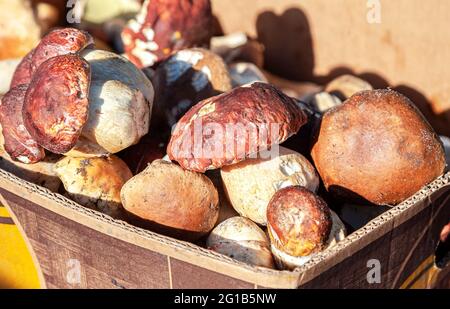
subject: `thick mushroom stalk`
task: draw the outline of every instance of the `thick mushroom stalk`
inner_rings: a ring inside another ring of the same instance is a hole
[[[90,63],[91,71],[91,84],[89,94],[89,114],[88,119],[82,131],[81,136],[74,148],[65,155],[77,157],[103,156],[112,153],[116,153],[138,142],[148,132],[154,94],[153,86],[146,76],[128,60],[111,52],[99,50],[86,50],[81,55]]]
[[[274,263],[270,249],[270,242],[264,231],[256,224],[250,220],[244,217],[235,216],[226,220],[213,229],[206,241],[207,248],[238,260],[252,265],[270,268],[274,268]]]

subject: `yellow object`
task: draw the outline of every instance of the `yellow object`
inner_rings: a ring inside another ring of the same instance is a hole
[[[38,274],[26,245],[17,227],[13,222],[5,207],[0,204],[0,288],[40,288]]]
[[[436,283],[440,269],[435,266],[434,259],[434,254],[425,259],[421,264],[407,279],[400,287],[402,289],[417,289],[432,288]]]

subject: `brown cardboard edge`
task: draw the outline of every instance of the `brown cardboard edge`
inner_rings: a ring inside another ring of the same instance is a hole
[[[31,257],[32,261],[37,273],[39,284],[39,289],[46,289],[47,286],[44,277],[43,273],[36,254],[33,247],[26,234],[21,224],[9,205],[7,201],[4,198],[2,194],[0,194],[0,203],[5,207],[23,239],[25,243],[27,249]]]
[[[432,194],[445,187],[450,187],[450,173],[441,176],[405,201],[371,221],[365,226],[352,234],[332,248],[318,254],[303,266],[293,271],[281,271],[251,266],[193,244],[175,239],[133,226],[125,222],[117,220],[96,211],[84,207],[62,196],[37,185],[28,182],[0,169],[0,186],[13,193],[23,197],[53,212],[100,232],[124,241],[207,269],[216,272],[255,284],[259,286],[278,288],[295,288],[311,280],[324,271],[335,265],[407,220],[425,208],[427,204],[423,201],[431,198]],[[400,214],[404,214],[396,220],[393,219]]]
[[[295,288],[298,276],[295,272],[274,270],[258,267],[254,267],[198,246],[188,242],[178,240],[143,229],[131,225],[123,221],[115,220],[108,216],[96,211],[84,207],[70,200],[59,194],[52,192],[47,189],[28,182],[0,169],[0,186],[6,190],[30,201],[50,211],[97,231],[129,243],[187,262],[221,274],[256,284],[278,288]]]
[[[414,244],[410,249],[410,251],[405,257],[393,279],[391,287],[392,288],[399,286],[400,277],[405,267],[410,260],[412,255],[419,245],[421,241],[429,231],[429,228],[421,231],[417,235],[416,240]],[[450,200],[450,194],[448,194],[441,203],[442,204],[437,205],[428,221],[428,224],[430,227],[437,217],[441,215],[441,212],[443,212],[443,208],[447,205]],[[395,221],[401,219],[404,215],[404,213],[400,213],[395,219]],[[434,258],[434,255],[430,256]],[[433,264],[434,266],[434,259]]]

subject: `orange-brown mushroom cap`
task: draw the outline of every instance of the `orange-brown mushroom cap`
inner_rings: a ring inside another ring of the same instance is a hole
[[[312,157],[326,189],[336,197],[358,203],[372,203],[378,205],[396,205],[411,196],[444,172],[446,164],[443,146],[433,129],[421,113],[407,97],[393,90],[387,89],[359,91],[342,104],[326,112],[322,119],[317,139],[311,151]]]
[[[280,190],[274,195],[269,203],[267,210],[267,217],[270,237],[274,246],[280,250],[292,256],[306,256],[323,250],[329,237],[332,225],[331,212],[324,200],[312,192],[305,188],[300,186],[292,186]]]
[[[90,78],[90,68],[87,61],[75,54],[52,57],[39,67],[34,75],[27,91],[22,111],[23,119],[26,128],[32,137],[43,147],[55,153],[65,153],[74,147],[88,118],[88,98]]]

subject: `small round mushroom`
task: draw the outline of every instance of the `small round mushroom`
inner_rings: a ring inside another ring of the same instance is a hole
[[[360,91],[373,90],[373,86],[366,81],[353,75],[345,74],[334,79],[325,87],[325,91],[331,94],[336,96],[342,100],[346,100],[356,93]]]
[[[225,191],[234,209],[242,216],[247,217],[259,224],[266,225],[267,221],[266,215],[267,205],[274,194],[279,190],[285,187],[297,185],[304,186],[314,192],[318,189],[319,183],[319,177],[313,166],[305,157],[298,153],[283,147],[279,146],[279,152],[276,156],[265,158],[248,159],[236,164],[222,167],[221,174]]]
[[[142,172],[132,178],[123,186],[121,194],[123,207],[138,220],[132,223],[178,238],[190,240],[197,239],[210,231],[214,226],[218,218],[219,211],[218,202],[218,193],[212,182],[205,175],[185,170],[178,165],[161,160],[155,160]]]
[[[76,158],[66,157],[57,162],[55,166],[55,171],[57,175],[61,180],[70,198],[82,205],[102,212],[115,218],[124,219],[124,212],[121,205],[120,192],[124,184],[132,177],[132,173],[124,162],[113,154],[112,156],[103,158]]]
[[[198,46],[207,45],[211,36],[212,24],[213,19],[211,9],[211,5],[209,0],[173,0],[169,1],[163,0],[146,0],[136,18],[129,21],[127,25],[122,32],[122,39],[125,50],[126,57],[131,60],[134,64],[140,68],[152,66],[156,63],[169,57],[172,53],[182,49]]]
[[[198,102],[221,93],[231,90],[231,82],[227,68],[221,57],[208,50],[201,48],[191,48],[182,50],[177,52],[158,66],[152,79],[154,83],[156,91],[155,106],[155,120],[165,121],[164,125],[170,128],[174,125],[185,112]]]
[[[263,230],[250,220],[244,217],[237,216],[227,219],[214,228],[210,234],[206,242],[207,248],[251,265],[269,268],[274,268],[274,264],[270,248],[269,240]]]
[[[277,192],[272,198],[267,208],[267,214],[268,230],[271,243],[271,249],[278,266],[282,269],[293,269],[302,265],[309,261],[313,255],[326,249],[334,245],[345,237],[345,227],[335,213],[330,210],[324,200],[312,192],[305,188],[300,186],[291,186],[283,189]]]
[[[446,164],[443,146],[433,129],[409,99],[397,92],[388,89],[358,92],[341,105],[326,112],[322,120],[317,140],[312,149],[313,160],[327,190],[337,197],[341,197],[349,202],[361,203],[368,202],[378,205],[393,205],[401,202],[411,196],[443,173]]]

